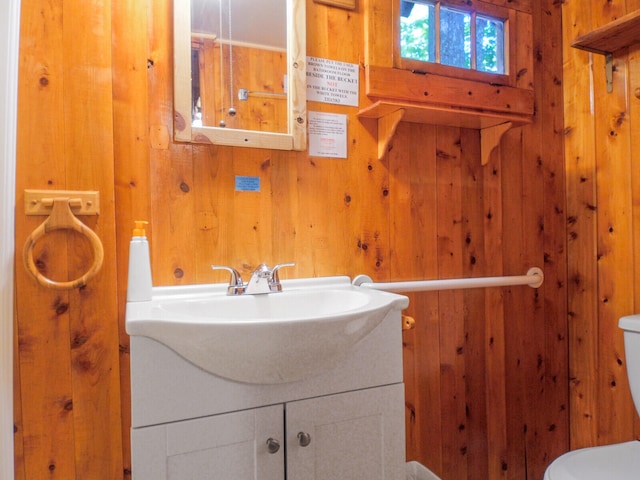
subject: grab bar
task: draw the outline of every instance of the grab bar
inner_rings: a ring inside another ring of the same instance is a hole
[[[486,277],[455,279],[410,281],[396,282],[374,282],[368,275],[359,275],[352,280],[352,285],[398,293],[420,292],[446,290],[477,288],[497,287],[527,285],[533,288],[539,288],[542,284],[544,280],[544,275],[542,270],[537,267],[532,267],[527,271],[526,275],[516,276]]]

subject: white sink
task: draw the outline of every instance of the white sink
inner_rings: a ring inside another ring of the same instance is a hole
[[[310,279],[284,280],[282,292],[259,295],[226,296],[226,284],[154,287],[152,300],[147,302],[128,302],[126,328],[128,334],[145,336],[162,343],[202,369],[219,376],[240,382],[259,384],[273,384],[297,381],[337,366],[382,320],[392,310],[400,310],[408,307],[408,299],[403,296],[351,285],[349,277],[324,277]]]

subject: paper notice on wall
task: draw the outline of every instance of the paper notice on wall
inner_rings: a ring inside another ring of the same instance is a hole
[[[309,140],[309,155],[319,157],[347,158],[347,115],[309,111],[308,116]]]
[[[315,57],[307,57],[307,100],[319,102],[352,106],[358,106],[359,70],[358,64],[353,64]]]

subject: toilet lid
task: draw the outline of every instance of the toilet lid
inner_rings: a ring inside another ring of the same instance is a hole
[[[640,314],[634,314],[636,315],[631,315],[623,317],[619,319],[619,328],[627,331],[636,332],[640,332]]]
[[[567,453],[556,459],[548,468],[545,474],[545,480],[638,480],[640,476],[640,441],[631,441],[623,443],[605,446],[581,449]]]

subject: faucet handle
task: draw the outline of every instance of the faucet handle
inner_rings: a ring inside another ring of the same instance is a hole
[[[281,291],[282,287],[280,281],[278,272],[280,268],[285,267],[290,267],[295,266],[295,263],[290,263],[277,264],[271,269],[270,287],[272,291]]]
[[[243,281],[239,272],[231,267],[215,265],[210,265],[212,270],[225,270],[229,272],[231,276],[227,290],[228,295],[239,295],[244,293],[245,287]]]
[[[270,270],[267,264],[263,263],[262,264],[258,266],[256,270],[253,272],[253,276],[262,279],[266,278],[270,278],[272,274],[272,270]]]

